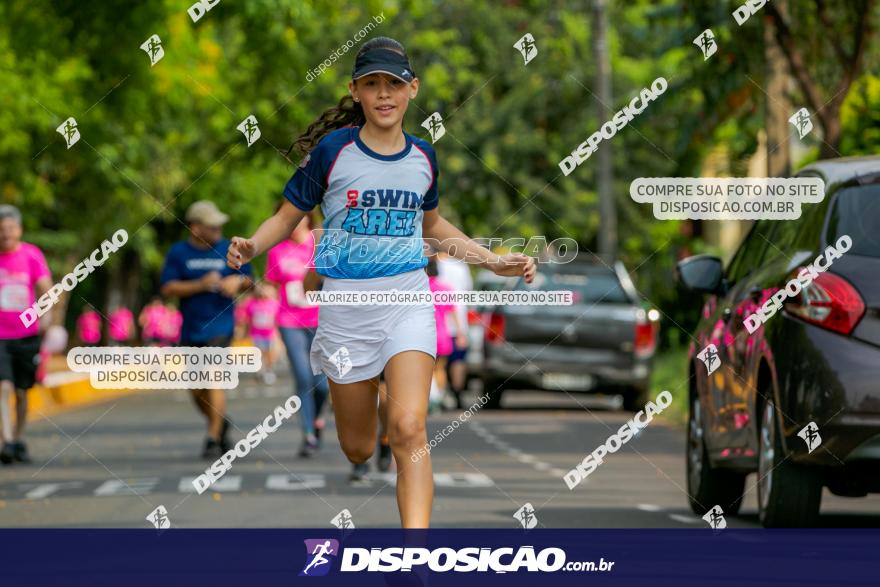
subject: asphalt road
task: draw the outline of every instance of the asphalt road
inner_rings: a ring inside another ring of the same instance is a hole
[[[204,427],[185,391],[159,391],[130,396],[40,420],[30,426],[28,438],[34,464],[0,467],[0,527],[151,527],[145,518],[158,506],[164,506],[173,527],[331,527],[331,519],[347,508],[356,527],[397,527],[399,523],[394,490],[395,473],[372,473],[369,483],[352,487],[347,480],[350,466],[339,448],[330,417],[323,450],[314,459],[298,459],[299,423],[289,421],[231,469],[210,491],[197,495],[189,482],[208,465],[198,457]],[[570,491],[561,477],[631,417],[606,399],[560,393],[512,392],[506,395],[504,411],[479,411],[439,444],[432,453],[436,487],[432,522],[435,527],[520,527],[514,515],[526,502],[534,509],[538,527],[709,527],[689,511],[685,489],[684,432],[658,420],[614,454],[580,485]],[[240,439],[291,393],[290,381],[282,378],[273,386],[245,382],[230,394],[230,410]],[[836,498],[826,491],[823,497],[822,526],[880,527],[880,495],[859,499]],[[728,527],[757,527],[755,477],[751,475],[741,516],[727,517]],[[429,418],[429,438],[456,418],[459,412],[445,412]]]

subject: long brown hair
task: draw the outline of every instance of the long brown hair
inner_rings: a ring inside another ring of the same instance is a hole
[[[295,140],[284,155],[289,156],[294,149],[301,155],[309,153],[325,135],[335,130],[348,126],[362,126],[366,121],[362,106],[359,102],[355,102],[349,93],[341,98],[336,106],[326,110]],[[402,44],[390,37],[377,37],[366,42],[358,51],[357,57],[369,50],[378,48],[391,50],[407,57],[406,51]]]

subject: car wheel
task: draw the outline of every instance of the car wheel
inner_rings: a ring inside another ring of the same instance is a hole
[[[501,399],[505,389],[505,384],[503,379],[485,376],[482,378],[483,384],[483,395],[488,398],[483,407],[489,409],[499,409],[501,406]]]
[[[817,472],[805,466],[790,461],[784,454],[782,443],[782,433],[778,425],[773,402],[768,400],[764,407],[759,435],[759,458],[758,485],[759,519],[764,527],[795,527],[816,525],[821,504],[822,482]]]
[[[712,466],[709,460],[704,437],[704,426],[701,405],[697,397],[691,399],[688,429],[687,454],[687,479],[689,502],[692,511],[700,517],[719,504],[725,514],[736,515],[740,508],[745,487],[746,474],[731,470]]]
[[[624,390],[623,395],[623,410],[635,413],[644,409],[648,399],[648,389],[635,387]]]

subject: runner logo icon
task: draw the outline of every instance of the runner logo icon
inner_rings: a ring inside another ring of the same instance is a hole
[[[307,555],[306,565],[298,576],[323,576],[327,574],[332,566],[332,562],[339,553],[339,544],[337,540],[333,539],[305,539],[305,544]]]

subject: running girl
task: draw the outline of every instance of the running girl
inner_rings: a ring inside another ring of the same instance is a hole
[[[477,244],[438,214],[438,168],[432,145],[402,131],[402,122],[410,100],[417,96],[419,85],[402,44],[383,36],[366,42],[358,52],[348,95],[311,125],[293,145],[308,154],[284,189],[285,203],[275,215],[264,221],[251,238],[233,238],[226,258],[231,268],[238,268],[285,238],[307,213],[320,204],[325,220],[324,231],[315,255],[315,270],[324,277],[324,292],[379,291],[429,291],[422,237],[440,240],[439,248],[455,256],[479,259],[481,265],[500,275],[523,276],[530,284],[536,272],[534,259],[520,253],[499,256]],[[313,372],[323,371],[329,377],[339,440],[348,459],[355,464],[367,462],[376,445],[378,376],[384,370],[388,393],[387,412],[389,440],[398,469],[397,502],[403,528],[428,528],[433,498],[432,462],[428,456],[413,462],[409,456],[426,442],[426,415],[436,348],[435,314],[431,304],[416,305],[325,306],[320,309],[319,326],[310,352]]]

